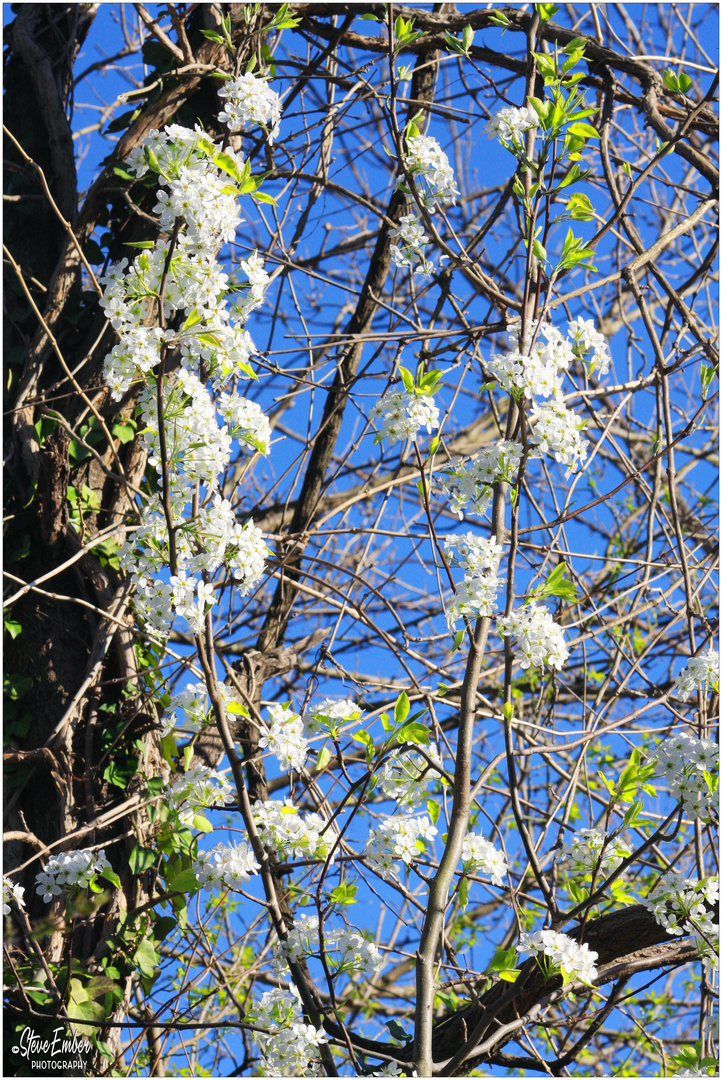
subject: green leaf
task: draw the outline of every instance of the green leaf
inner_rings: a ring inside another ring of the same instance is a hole
[[[20,623],[16,621],[5,619],[4,622],[4,626],[10,637],[13,640],[22,632],[22,627]]]
[[[119,877],[112,869],[108,868],[100,872],[99,876],[117,888],[121,888],[121,882]]]
[[[235,159],[225,152],[218,152],[212,159],[213,164],[218,168],[229,175],[238,182],[241,183],[241,175],[238,169]]]
[[[257,190],[252,193],[252,197],[256,202],[278,206],[276,199],[270,195],[262,191]]]
[[[402,691],[396,702],[394,712],[394,720],[397,725],[403,724],[409,713],[410,707],[410,703],[405,691]]]
[[[400,365],[399,370],[405,390],[412,395],[415,391],[415,383],[412,374],[404,367]]]
[[[377,22],[380,21],[377,16],[371,13],[366,13],[358,16],[358,18],[362,20],[375,21]]]
[[[207,39],[213,41],[217,43],[223,43],[224,41],[223,36],[214,31],[210,30],[201,30],[202,35]]]
[[[331,758],[331,753],[328,747],[324,746],[318,754],[315,769],[315,771],[320,771],[326,767]]]
[[[684,72],[678,73],[677,79],[679,90],[683,95],[691,88],[692,82],[691,78]]]
[[[567,569],[567,565],[563,560],[552,570],[544,584],[541,588],[539,595],[543,597],[554,596],[570,600],[575,600],[579,595],[575,586],[566,576]]]
[[[406,743],[429,744],[430,740],[430,734],[428,730],[424,725],[414,722],[408,722],[398,729],[396,733],[396,740],[400,743]]]
[[[588,197],[582,193],[577,192],[572,195],[567,205],[570,215],[574,220],[589,221],[594,219],[594,209]]]
[[[702,399],[706,400],[709,387],[717,371],[716,367],[713,365],[706,365],[703,363],[700,370],[700,378],[702,394]]]
[[[464,910],[468,905],[468,879],[465,874],[462,874],[459,884],[458,891],[459,903],[462,910]]]
[[[357,902],[355,898],[358,891],[357,885],[352,882],[344,882],[332,890],[329,895],[329,899],[334,903],[344,905],[355,903]]]
[[[599,138],[599,134],[593,126],[585,122],[575,122],[569,126],[568,131],[569,133],[587,138]]]
[[[451,651],[452,653],[458,650],[461,645],[464,638],[464,632],[465,631],[461,630],[455,633],[454,643]]]
[[[172,892],[185,893],[191,894],[197,892],[201,887],[193,869],[191,868],[186,868],[176,875],[168,884],[168,890]]]
[[[395,1020],[385,1022],[385,1025],[389,1031],[392,1037],[398,1041],[405,1042],[410,1041],[413,1037],[412,1035],[407,1033],[399,1023]]]
[[[441,808],[439,803],[434,800],[426,800],[426,808],[433,825],[435,825],[439,817]]]
[[[33,686],[33,680],[30,676],[4,674],[3,679],[3,689],[4,695],[14,701],[18,700],[26,694]]]
[[[193,818],[192,827],[196,830],[205,833],[209,833],[213,831],[213,827],[206,817],[200,814],[195,814]]]
[[[149,939],[145,938],[141,942],[135,952],[133,959],[141,975],[152,978],[158,962],[157,954],[153,944]]]
[[[153,865],[158,855],[153,850],[141,847],[140,845],[136,844],[131,853],[129,859],[129,866],[131,873],[135,875],[143,873]]]
[[[181,326],[181,332],[189,329],[203,321],[203,317],[195,308]]]

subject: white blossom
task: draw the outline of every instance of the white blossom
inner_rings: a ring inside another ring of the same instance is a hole
[[[341,721],[359,721],[363,710],[353,699],[339,699],[326,698],[316,705],[306,710],[303,715],[303,719],[305,735],[309,737],[322,733],[330,733],[333,737],[337,737],[341,729]]]
[[[323,935],[324,951],[330,970],[340,973],[355,971],[367,976],[373,976],[380,970],[382,963],[381,955],[375,944],[356,932],[348,930],[344,927],[332,928],[325,927]],[[281,975],[286,969],[288,961],[295,962],[303,957],[320,955],[320,943],[319,920],[317,915],[303,915],[296,919],[295,925],[288,933],[286,940],[278,942],[274,948],[275,968]]]
[[[716,804],[716,794],[719,771],[719,746],[713,741],[700,739],[683,732],[666,738],[650,753],[650,761],[656,762],[655,775],[664,778],[669,785],[672,796],[681,802],[686,813],[692,818],[709,821],[712,810]]]
[[[193,865],[194,874],[204,890],[209,891],[226,887],[237,889],[253,875],[257,874],[261,868],[249,843],[244,842],[239,844],[219,844],[209,851],[198,851],[198,858]]]
[[[452,458],[442,469],[437,477],[444,491],[451,498],[451,508],[462,519],[466,513],[481,515],[490,507],[492,500],[492,485],[500,480],[510,483],[515,482],[522,454],[522,444],[509,440],[503,440],[495,446],[482,448],[474,458]]]
[[[429,434],[438,426],[439,412],[431,396],[410,394],[405,390],[392,390],[386,392],[369,413],[369,420],[381,419],[381,430],[377,438],[387,440],[390,447],[400,440],[410,440],[415,438],[419,430],[424,426]]]
[[[268,82],[252,73],[246,73],[237,78],[225,81],[218,91],[219,97],[226,99],[224,108],[218,115],[218,119],[226,124],[230,132],[237,131],[245,127],[260,126],[268,133],[268,143],[272,143],[279,133],[282,108],[279,95],[269,86]]]
[[[404,159],[406,167],[413,177],[420,199],[432,214],[436,207],[455,203],[459,192],[455,182],[454,173],[445,154],[434,137],[419,134],[407,137],[406,143],[407,149]],[[405,177],[401,176],[397,181],[397,188],[406,189]]]
[[[46,904],[65,890],[76,888],[87,888],[97,875],[111,867],[102,848],[96,853],[89,848],[72,852],[63,852],[49,858],[42,871],[36,875],[37,894],[41,895]]]
[[[558,968],[565,977],[578,979],[585,984],[592,985],[598,973],[594,963],[598,956],[586,943],[580,945],[566,934],[550,930],[541,930],[530,934],[523,931],[520,936],[520,943],[517,947],[518,952],[547,956],[554,968]]]
[[[396,242],[390,244],[390,251],[393,263],[398,267],[411,270],[416,274],[428,277],[433,273],[434,263],[428,260],[425,253],[430,238],[425,234],[423,225],[417,219],[413,213],[409,212],[400,218],[398,226],[389,232],[389,238]]]
[[[705,692],[709,689],[717,689],[719,682],[719,653],[710,647],[706,652],[690,658],[687,664],[675,678],[675,684],[677,688],[677,695],[681,700],[686,701],[690,695],[699,691]]]
[[[226,777],[209,767],[199,763],[190,767],[187,771],[166,787],[166,799],[171,810],[177,810],[179,822],[189,828],[193,828],[193,819],[200,810],[224,806],[234,802],[236,798],[235,791]]]
[[[426,851],[426,842],[431,843],[438,830],[433,826],[429,818],[425,816],[420,818],[408,817],[388,817],[370,829],[364,852],[364,856],[375,871],[387,881],[400,874],[400,866],[393,861],[398,858],[407,866]]]
[[[249,1019],[257,1025],[268,1030],[254,1033],[254,1039],[262,1052],[261,1071],[264,1076],[297,1076],[318,1075],[317,1070],[309,1071],[312,1059],[317,1056],[318,1047],[328,1040],[322,1029],[304,1023],[298,992],[292,985],[290,989],[274,988],[264,993],[258,1003],[249,1010]]]
[[[546,664],[560,671],[569,655],[564,639],[564,632],[562,627],[555,623],[546,607],[532,600],[516,611],[505,617],[500,617],[497,621],[497,627],[502,636],[511,636],[515,638],[518,648],[514,656],[519,658],[520,665],[524,670],[533,667],[542,667]]]
[[[498,139],[504,144],[521,144],[524,133],[530,129],[538,127],[539,119],[535,110],[530,106],[519,108],[512,106],[507,106],[498,111],[488,122],[486,130],[489,137]]]
[[[21,908],[25,908],[24,897],[24,888],[7,876],[3,876],[3,887],[2,891],[3,911],[3,915],[9,915],[11,911],[11,901],[14,901]]]
[[[437,748],[432,744],[425,748],[426,757],[417,751],[409,749],[395,749],[386,759],[378,775],[378,786],[385,795],[396,800],[400,809],[407,813],[413,812],[425,802],[427,789],[431,783],[438,781],[441,775],[426,758],[441,766],[442,762]]]
[[[538,449],[530,456],[538,456],[551,453],[557,461],[567,466],[566,475],[567,477],[582,465],[587,456],[589,443],[581,434],[582,421],[558,399],[539,406],[535,403],[531,416],[534,432],[531,441]]]
[[[508,866],[504,854],[500,851],[489,841],[482,836],[473,832],[468,832],[462,846],[462,863],[465,870],[490,876],[493,884],[502,886],[504,877],[508,874]]]
[[[665,928],[669,934],[679,936],[690,934],[705,968],[711,972],[719,964],[719,925],[718,920],[719,880],[717,876],[694,880],[687,877],[680,871],[672,869],[662,875],[657,883],[641,901],[644,906],[653,913],[657,923]]]
[[[632,853],[630,847],[620,838],[609,840],[599,829],[581,829],[566,841],[559,852],[558,859],[569,864],[571,874],[591,874],[596,870],[605,877],[614,872],[626,857]]]
[[[276,705],[269,708],[271,723],[267,734],[263,734],[259,740],[259,747],[268,749],[276,757],[282,770],[302,769],[308,750],[308,743],[304,733],[304,726],[301,717],[289,708],[281,705]]]
[[[309,813],[302,816],[290,801],[267,800],[263,803],[259,800],[253,805],[253,815],[262,843],[281,853],[286,853],[297,859],[313,858],[326,859],[330,853],[338,833],[317,813]]]
[[[255,402],[234,393],[221,395],[220,409],[229,429],[231,436],[241,439],[264,455],[269,454],[271,438],[271,428],[268,418],[259,405]]]
[[[455,629],[459,621],[465,617],[475,618],[492,616],[497,608],[497,593],[500,586],[500,582],[494,570],[481,574],[467,572],[464,579],[458,586],[446,610],[446,620],[450,629]]]

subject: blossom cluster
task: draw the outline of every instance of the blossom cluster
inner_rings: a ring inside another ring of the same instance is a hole
[[[489,138],[498,138],[504,145],[513,144],[522,147],[522,137],[528,130],[538,127],[539,119],[535,110],[530,106],[520,107],[509,106],[501,109],[487,122],[486,129]]]
[[[322,817],[316,813],[309,813],[302,817],[290,801],[267,800],[263,802],[259,800],[254,804],[253,815],[262,843],[279,852],[286,852],[293,857],[300,859],[308,858],[327,859],[337,833],[330,830]]]
[[[3,876],[2,898],[3,908],[3,915],[9,915],[11,911],[11,901],[15,901],[18,906],[24,908],[24,887],[14,882],[8,876]]]
[[[627,856],[631,855],[631,848],[620,838],[609,839],[603,832],[594,828],[578,830],[562,847],[557,860],[568,863],[572,875],[585,875],[597,872],[607,876],[616,870]]]
[[[64,852],[50,858],[42,871],[36,875],[36,891],[47,904],[62,893],[63,889],[87,888],[97,875],[111,868],[103,849],[95,852],[89,848],[72,852]]]
[[[676,677],[675,682],[677,689],[677,695],[681,700],[686,701],[690,695],[699,691],[706,692],[709,688],[716,689],[719,684],[719,653],[710,647],[707,651],[691,658],[688,663]]]
[[[266,749],[276,757],[283,770],[301,770],[308,752],[308,742],[305,736],[303,719],[288,706],[274,705],[268,709],[271,722],[268,731],[259,738],[259,747]]]
[[[454,204],[459,193],[453,171],[446,155],[435,138],[419,134],[408,136],[406,140],[407,151],[404,157],[404,164],[413,178],[420,201],[433,213],[437,206]],[[407,190],[404,176],[399,176],[395,187]]]
[[[450,628],[454,628],[460,619],[466,616],[491,616],[497,608],[497,592],[500,584],[496,572],[502,547],[496,543],[496,536],[486,539],[469,532],[465,534],[451,534],[444,539],[445,553],[466,570],[463,581],[458,587],[446,614],[447,622]]]
[[[546,956],[554,969],[558,968],[566,979],[576,979],[588,985],[592,985],[598,974],[595,964],[598,954],[590,949],[586,943],[580,945],[569,936],[563,933],[551,930],[541,930],[533,933],[521,932],[520,943],[517,947],[517,951],[535,956]]]
[[[421,805],[425,798],[427,789],[432,782],[438,781],[440,774],[427,759],[441,766],[441,758],[435,746],[430,744],[425,750],[426,757],[417,751],[409,749],[396,749],[387,757],[378,773],[378,786],[385,795],[397,801],[398,807],[407,813],[411,813]]]
[[[451,458],[439,474],[439,481],[443,490],[450,497],[452,509],[462,520],[465,514],[483,515],[492,503],[492,484],[501,481],[512,483],[516,480],[522,453],[522,445],[511,440],[502,440],[497,445],[483,448],[472,458]]]
[[[305,1023],[297,990],[292,985],[290,989],[274,988],[264,993],[258,1003],[249,1012],[249,1019],[265,1031],[254,1033],[254,1038],[262,1053],[260,1074],[270,1076],[318,1076],[318,1068],[311,1070],[311,1063],[317,1056],[319,1046],[329,1041],[322,1029]]]
[[[685,733],[680,733],[663,740],[649,757],[656,763],[655,775],[663,777],[669,784],[672,796],[681,802],[685,811],[690,817],[708,821],[715,794],[719,772],[719,747],[715,742],[696,738]]]
[[[225,81],[218,91],[218,96],[225,99],[225,106],[218,115],[218,119],[227,125],[229,132],[237,131],[245,127],[259,126],[268,132],[268,140],[271,144],[280,132],[281,104],[279,95],[270,88],[267,81],[250,73],[246,73],[234,79]]]
[[[415,274],[429,277],[433,272],[435,264],[426,258],[425,252],[430,239],[425,233],[423,224],[410,212],[400,217],[398,226],[388,234],[393,242],[390,247],[390,251],[393,263],[400,268],[408,268]]]
[[[178,812],[178,820],[188,828],[192,828],[194,818],[201,810],[216,807],[222,807],[234,802],[236,797],[234,789],[225,776],[202,764],[197,764],[192,766],[172,783],[166,787],[166,797],[169,808]]]
[[[187,685],[172,697],[162,720],[161,738],[179,729],[190,734],[197,734],[212,720],[212,712],[205,683],[200,682]],[[219,692],[227,705],[232,699],[232,689],[224,684],[219,682]]]
[[[546,607],[532,600],[510,615],[497,619],[497,626],[503,637],[512,636],[517,640],[518,652],[514,656],[520,656],[520,665],[524,670],[533,667],[541,667],[546,664],[560,671],[569,654],[564,638],[564,631],[554,620]]]
[[[400,874],[401,867],[394,859],[399,859],[407,866],[426,851],[426,843],[432,843],[437,831],[427,816],[419,817],[388,817],[370,829],[364,852],[365,857],[371,867],[385,880],[390,880]]]
[[[316,705],[305,711],[303,715],[304,728],[307,738],[327,732],[336,738],[341,730],[342,721],[359,721],[363,710],[353,699],[338,699],[326,698]]]
[[[716,968],[719,962],[719,926],[718,919],[719,891],[719,878],[715,876],[694,881],[675,869],[664,874],[641,902],[649,910],[653,913],[657,923],[666,928],[669,934],[680,936],[687,934],[691,935],[704,966],[708,971]]]
[[[381,955],[376,945],[357,932],[349,931],[344,927],[324,928],[323,945],[326,961],[331,970],[338,973],[357,971],[366,976],[373,976],[380,970],[382,963]],[[277,973],[283,974],[289,961],[294,962],[302,958],[320,954],[320,936],[318,915],[304,915],[297,919],[295,926],[289,931],[286,940],[278,942],[274,948],[274,963]]]
[[[446,155],[434,137],[418,134],[408,136],[406,140],[406,152],[403,157],[404,165],[412,177],[419,201],[433,214],[438,206],[454,204],[459,193],[453,171]],[[391,244],[390,251],[393,264],[427,277],[434,271],[434,265],[426,256],[426,248],[430,241],[424,230],[424,226],[411,209],[400,218],[399,226],[390,233]],[[396,188],[411,194],[404,174],[397,178]]]
[[[503,879],[508,873],[508,866],[504,854],[495,847],[492,843],[482,836],[473,832],[468,832],[462,844],[462,864],[466,871],[490,876],[493,884],[503,886]]]
[[[226,564],[244,596],[260,582],[268,552],[261,531],[251,522],[239,523],[232,505],[217,494],[219,476],[229,466],[232,444],[266,455],[270,450],[271,424],[258,405],[235,391],[236,379],[256,377],[249,361],[256,349],[243,323],[261,301],[269,278],[256,252],[240,263],[246,280],[232,281],[218,260],[218,251],[242,223],[237,198],[245,189],[242,174],[251,174],[241,155],[231,148],[221,149],[200,129],[169,125],[162,131],[153,130],[130,154],[126,164],[137,179],[150,171],[157,175],[159,185],[154,213],[166,235],[151,249],[112,265],[101,281],[104,291],[101,304],[119,339],[104,360],[105,379],[118,401],[136,380],[144,384],[140,399],[142,441],[159,478],[159,489],[139,509],[140,527],[122,548],[121,561],[136,586],[136,613],[151,631],[165,637],[176,614],[185,619],[192,634],[204,633],[206,614],[214,602],[214,589],[207,576]],[[277,126],[281,103],[264,81],[248,74],[222,88],[227,107],[224,116],[232,130],[249,121]],[[177,558],[170,581],[158,575],[171,561],[171,546]],[[163,417],[157,416],[162,369]],[[232,309],[227,306],[228,295],[241,294]],[[162,315],[161,326],[148,325]]]
[[[439,411],[431,396],[410,394],[404,389],[397,390],[392,389],[387,391],[370,411],[369,420],[381,419],[381,430],[376,439],[387,439],[389,447],[401,440],[413,440],[421,428],[425,427],[428,433],[438,426]]]
[[[200,885],[207,891],[225,888],[237,889],[253,875],[257,874],[261,868],[250,845],[246,842],[238,844],[226,844],[220,843],[210,850],[198,852],[198,858],[193,864],[193,871]]]

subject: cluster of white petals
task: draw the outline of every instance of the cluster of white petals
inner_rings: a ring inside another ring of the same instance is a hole
[[[328,733],[335,737],[339,734],[343,721],[358,721],[364,709],[351,699],[339,699],[327,698],[306,710],[303,715],[304,730],[307,737],[312,737],[319,734]]]
[[[193,866],[193,871],[199,883],[207,891],[225,888],[238,889],[261,869],[250,846],[246,841],[239,844],[218,844],[212,850],[198,852],[198,857]]]
[[[172,697],[164,716],[161,737],[166,736],[178,728],[191,734],[199,733],[210,720],[210,707],[205,683],[201,682],[188,685]],[[227,688],[220,683],[221,692],[228,698]],[[182,718],[178,717],[180,713],[184,714]]]
[[[202,764],[191,765],[187,771],[166,788],[166,796],[169,808],[178,812],[178,820],[190,829],[193,825],[193,820],[197,813],[205,809],[224,806],[234,802],[236,797],[234,789],[225,776]]]
[[[705,692],[710,688],[717,689],[719,684],[719,652],[710,647],[707,651],[691,658],[675,679],[675,684],[677,688],[677,695],[681,700],[686,701],[690,695],[699,691]]]
[[[240,292],[241,296],[234,300],[231,309],[231,313],[240,323],[244,323],[252,312],[263,303],[266,289],[271,277],[264,268],[263,260],[256,251],[246,259],[240,261],[240,265],[246,277],[246,282],[234,281],[233,287],[235,292]]]
[[[358,933],[342,927],[330,928],[324,927],[323,946],[327,964],[333,972],[343,973],[357,971],[366,976],[374,976],[382,966],[381,955],[376,945]],[[294,962],[304,957],[320,955],[320,943],[319,920],[317,915],[303,915],[297,919],[295,925],[288,933],[286,940],[277,943],[274,947],[274,965],[277,972],[283,974],[289,961]]]
[[[446,612],[447,624],[453,629],[463,617],[491,616],[497,608],[497,592],[500,584],[495,570],[503,548],[496,543],[496,536],[486,539],[469,532],[465,534],[451,534],[445,538],[444,543],[447,556],[466,569],[463,581],[458,587]]]
[[[300,770],[303,766],[308,750],[308,743],[305,735],[303,719],[289,707],[274,705],[268,709],[271,722],[267,732],[263,734],[259,740],[259,747],[266,749],[276,757],[282,770]]]
[[[422,275],[428,277],[433,273],[434,263],[427,259],[425,253],[430,238],[425,234],[423,225],[411,211],[400,218],[398,226],[388,234],[393,242],[390,247],[390,251],[394,264],[401,268],[412,270],[414,274]]]
[[[539,121],[538,115],[532,106],[520,107],[508,106],[501,109],[488,121],[486,127],[487,133],[490,138],[497,138],[504,144],[522,144],[522,137],[528,130],[538,127]]]
[[[514,637],[518,647],[514,657],[519,658],[520,666],[525,669],[547,665],[560,671],[569,654],[564,638],[563,628],[554,622],[551,614],[546,607],[532,600],[508,616],[497,619],[497,627],[501,635]]]
[[[459,192],[455,182],[455,176],[446,155],[435,138],[421,134],[406,137],[407,152],[404,156],[404,162],[414,181],[420,201],[433,213],[436,207],[455,203]],[[405,178],[401,175],[396,184],[396,188],[407,189]]]
[[[664,927],[669,934],[680,936],[691,935],[704,966],[709,971],[717,967],[719,962],[719,876],[695,880],[688,878],[680,871],[670,870],[664,874],[641,902],[649,910],[653,913],[657,923]]]
[[[411,813],[425,801],[427,789],[431,783],[439,780],[440,774],[426,758],[442,767],[441,758],[436,747],[432,744],[425,748],[426,757],[419,752],[410,748],[394,750],[386,759],[378,774],[378,786],[385,795],[396,800],[400,809],[407,813]]]
[[[110,868],[110,864],[106,857],[103,849],[97,852],[87,849],[67,853],[61,853],[49,859],[43,870],[36,875],[37,894],[41,895],[45,903],[49,903],[54,897],[60,895],[63,889],[87,888],[97,875]]]
[[[558,968],[566,978],[575,978],[586,984],[591,985],[598,974],[595,964],[598,954],[590,949],[586,943],[580,945],[565,933],[549,930],[541,930],[530,934],[523,931],[520,936],[520,943],[517,947],[517,952],[546,956],[549,960],[553,968]]]
[[[656,762],[655,775],[664,778],[669,785],[672,796],[681,802],[685,811],[690,817],[708,821],[717,801],[716,795],[719,772],[719,745],[713,741],[700,739],[682,732],[667,738],[660,743],[650,755],[650,760]]]
[[[500,480],[512,484],[516,479],[522,454],[522,444],[509,440],[503,440],[496,445],[483,448],[472,458],[453,458],[444,466],[438,477],[443,491],[450,497],[452,510],[463,520],[464,514],[483,515],[491,505],[493,493],[492,485]]]
[[[433,843],[433,838],[438,832],[427,816],[418,818],[410,817],[388,817],[370,829],[364,852],[365,857],[371,867],[385,880],[390,880],[400,874],[401,868],[394,860],[399,859],[407,866],[415,859],[426,852],[426,842]]]
[[[567,370],[574,359],[573,343],[567,339],[551,324],[544,322],[527,330],[524,349],[519,344],[520,323],[516,322],[509,327],[508,334],[511,350],[505,353],[492,355],[486,366],[497,381],[509,392],[518,392],[528,399],[539,397],[546,398],[561,391],[563,372]]]
[[[259,800],[253,805],[253,818],[262,842],[282,854],[287,854],[298,859],[312,858],[327,859],[337,834],[318,813],[309,813],[302,816],[290,801],[267,800],[263,802]]]
[[[391,389],[370,409],[369,420],[381,420],[381,430],[376,439],[386,439],[390,447],[400,440],[411,440],[415,438],[420,429],[424,426],[429,434],[438,426],[439,410],[434,403],[433,398],[427,395],[409,394],[405,389],[395,390]]]
[[[553,400],[539,405],[535,402],[531,416],[534,432],[531,441],[538,449],[530,456],[540,456],[544,454],[552,454],[557,461],[567,466],[566,477],[580,468],[587,456],[589,443],[581,434],[582,420],[560,400]]]
[[[572,875],[583,874],[591,874],[597,871],[604,876],[611,874],[618,868],[624,859],[632,853],[630,847],[620,838],[609,839],[604,833],[597,829],[580,829],[580,830],[564,843],[558,855],[558,860],[568,863]],[[598,885],[602,878],[598,878]]]
[[[249,1011],[249,1019],[265,1031],[254,1033],[254,1038],[263,1055],[260,1065],[260,1074],[266,1076],[315,1076],[319,1074],[319,1067],[311,1068],[312,1061],[318,1057],[318,1048],[329,1040],[321,1028],[317,1028],[304,1022],[298,993],[292,985],[290,989],[274,988],[265,992],[257,1005]]]
[[[229,131],[234,132],[246,127],[261,126],[268,134],[268,140],[271,144],[279,133],[282,108],[279,95],[271,89],[267,81],[247,72],[237,78],[225,81],[218,91],[219,97],[225,99],[224,109],[218,114],[218,119],[226,124]]]
[[[120,339],[105,358],[105,379],[117,401],[138,381],[145,383],[140,399],[142,441],[161,488],[139,507],[140,528],[125,541],[120,560],[136,586],[135,613],[150,631],[165,637],[176,615],[185,619],[192,634],[204,633],[207,613],[215,602],[213,585],[202,577],[226,565],[244,596],[260,583],[268,553],[261,531],[251,522],[239,523],[230,504],[218,496],[219,477],[229,465],[234,441],[238,447],[266,454],[270,450],[271,424],[258,405],[227,386],[231,379],[256,377],[249,362],[256,346],[242,325],[252,310],[261,303],[269,277],[256,251],[240,263],[246,279],[232,282],[217,257],[221,245],[234,237],[241,220],[238,204],[239,187],[230,182],[249,170],[240,154],[218,146],[201,130],[169,125],[162,132],[153,129],[126,161],[137,178],[151,171],[158,176],[156,213],[160,227],[170,234],[131,260],[121,259],[101,280],[105,290],[100,304]],[[251,74],[232,81],[222,91],[235,116],[275,125],[281,112],[276,93]],[[169,524],[176,548],[176,564],[170,581],[157,575],[170,564]],[[158,372],[164,357],[162,435],[158,414]],[[167,329],[147,325],[162,313]],[[229,310],[227,296],[241,293],[234,307]],[[169,485],[167,496],[162,492],[166,472]]]
[[[2,902],[3,904],[3,915],[9,915],[11,911],[11,901],[14,901],[21,908],[25,908],[24,897],[24,887],[14,882],[8,876],[3,876]]]
[[[503,879],[508,873],[508,866],[504,854],[500,851],[489,841],[480,834],[469,832],[464,839],[462,849],[462,865],[467,872],[479,873],[490,876],[493,884],[503,887]]]

